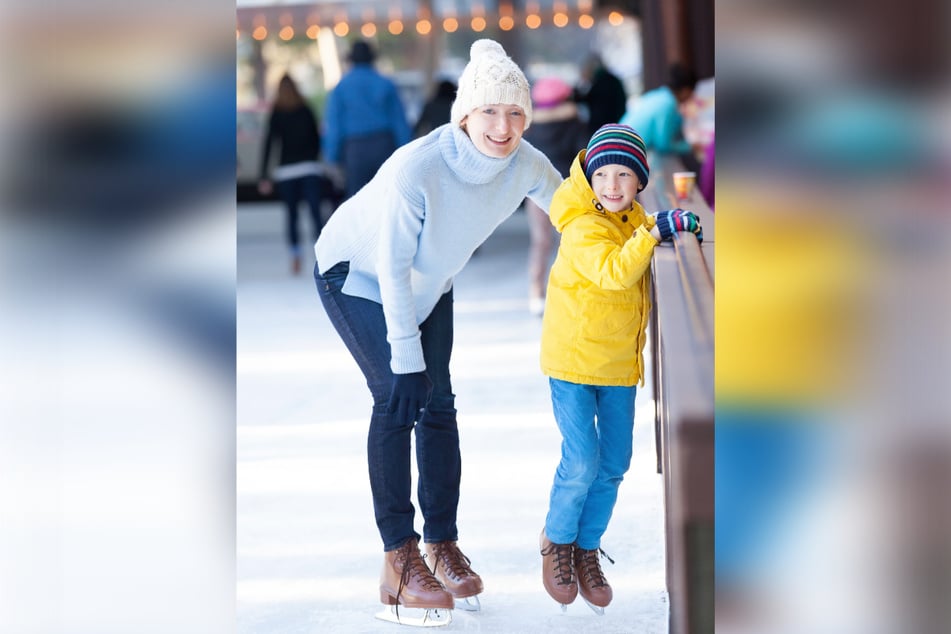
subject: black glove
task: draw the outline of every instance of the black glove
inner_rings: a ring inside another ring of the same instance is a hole
[[[388,409],[391,414],[396,414],[396,423],[401,426],[410,426],[417,420],[420,410],[428,404],[432,391],[432,383],[425,371],[407,374],[394,374],[391,394],[388,405]]]
[[[702,229],[699,222],[699,218],[692,212],[677,208],[679,209],[656,212],[657,227],[661,237],[662,241],[671,239],[675,231],[688,231],[694,233],[697,237],[698,241],[702,242],[703,238]]]

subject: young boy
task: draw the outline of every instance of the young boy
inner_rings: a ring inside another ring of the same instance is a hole
[[[579,594],[599,614],[611,601],[612,593],[599,564],[600,544],[616,502],[618,487],[630,465],[636,384],[644,379],[643,351],[649,308],[649,268],[654,247],[677,231],[691,231],[703,240],[697,215],[677,208],[648,216],[635,198],[648,182],[649,169],[643,140],[632,127],[610,123],[598,129],[572,163],[570,174],[553,196],[549,218],[561,234],[560,247],[549,278],[541,344],[541,367],[549,377],[554,416],[563,438],[561,459],[555,474],[545,526],[540,538],[545,590],[564,607]]]

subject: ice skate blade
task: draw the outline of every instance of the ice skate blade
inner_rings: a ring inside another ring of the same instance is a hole
[[[389,605],[384,607],[375,617],[380,620],[403,625],[418,627],[439,627],[449,625],[452,620],[452,610],[436,608],[408,608],[404,606]]]
[[[582,596],[583,601],[587,604],[590,609],[600,616],[604,616],[605,612],[605,608],[597,606],[591,603],[586,599]]]
[[[474,596],[463,598],[455,598],[455,609],[457,609],[468,612],[481,612],[481,602],[477,595],[472,595]]]

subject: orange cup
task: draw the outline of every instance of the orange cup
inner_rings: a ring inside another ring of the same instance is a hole
[[[696,173],[691,171],[674,172],[672,176],[676,196],[678,200],[686,200],[691,194],[696,182]]]

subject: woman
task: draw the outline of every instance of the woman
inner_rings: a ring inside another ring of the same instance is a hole
[[[530,90],[524,74],[495,41],[481,39],[471,46],[470,60],[462,74],[449,123],[395,151],[366,186],[337,210],[316,244],[315,284],[328,315],[364,374],[373,399],[368,441],[368,461],[375,516],[385,553],[379,593],[384,604],[420,608],[452,608],[456,600],[481,594],[484,585],[457,544],[456,516],[461,472],[459,440],[449,368],[453,334],[452,283],[473,252],[528,196],[546,210],[562,178],[543,154],[521,139],[532,118]],[[423,536],[433,572],[422,562],[411,500],[410,440],[415,429],[419,477],[418,497],[424,521]]]
[[[286,74],[281,78],[268,123],[262,151],[261,172],[258,188],[263,195],[271,195],[274,185],[268,175],[271,148],[276,141],[280,146],[279,162],[273,171],[273,179],[277,184],[277,191],[286,208],[287,241],[291,252],[291,269],[293,274],[299,274],[301,267],[301,258],[298,227],[298,207],[301,199],[306,201],[310,209],[315,239],[320,233],[322,225],[320,211],[320,206],[323,194],[318,161],[321,142],[317,118],[302,96],[292,78]]]

